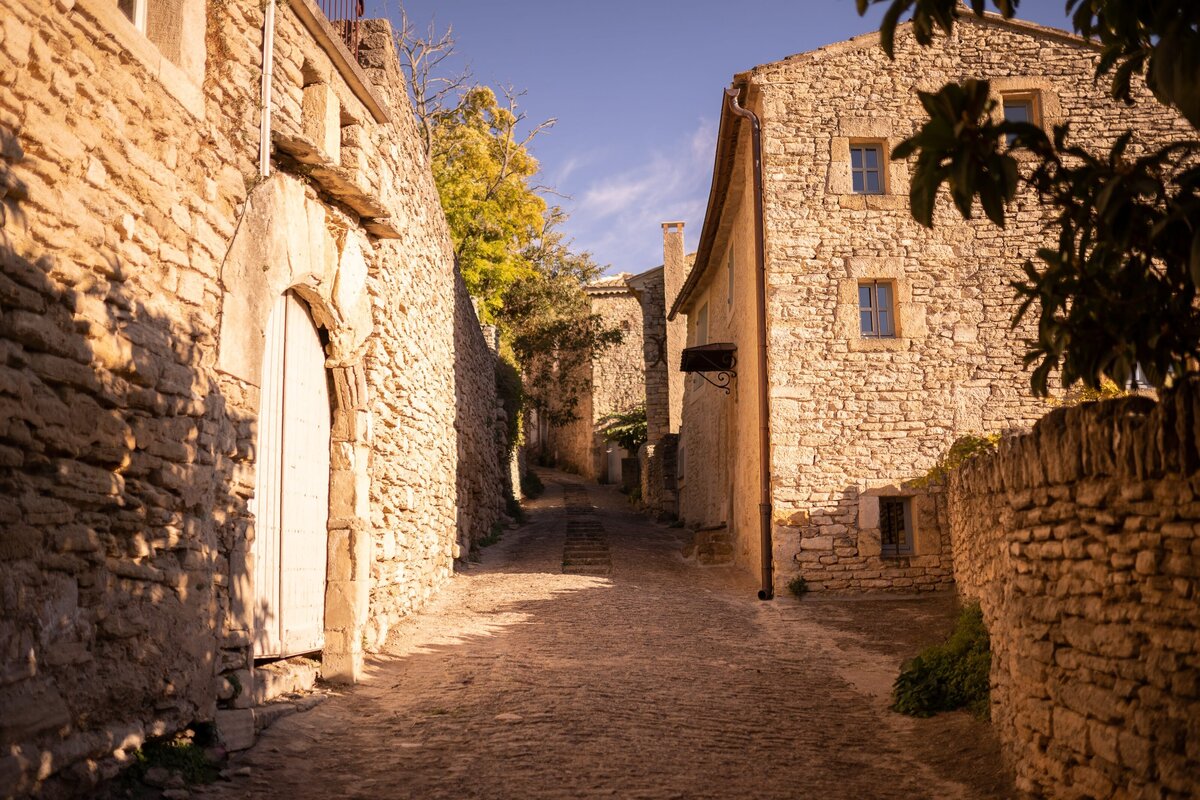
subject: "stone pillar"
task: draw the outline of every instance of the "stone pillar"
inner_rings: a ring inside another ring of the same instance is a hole
[[[669,420],[667,433],[678,433],[680,429],[684,383],[684,377],[679,368],[681,353],[686,343],[686,322],[682,317],[672,322],[666,322],[666,354],[668,382],[668,404]],[[664,300],[665,312],[669,313],[687,276],[688,269],[684,241],[684,221],[662,222],[664,258]]]

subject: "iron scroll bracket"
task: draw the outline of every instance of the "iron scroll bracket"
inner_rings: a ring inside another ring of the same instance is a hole
[[[709,377],[703,372],[696,372],[700,377],[713,386],[724,391],[727,396],[731,393],[731,380],[736,377],[736,372],[731,370],[723,370],[716,373],[715,380]]]

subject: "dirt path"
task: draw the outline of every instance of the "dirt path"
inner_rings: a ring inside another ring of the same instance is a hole
[[[534,505],[531,522],[488,550],[481,565],[458,577],[426,611],[400,625],[385,654],[370,660],[368,680],[309,711],[278,721],[233,767],[250,766],[250,776],[202,790],[202,797],[237,798],[636,798],[982,798],[1011,796],[990,729],[961,713],[914,721],[887,711],[887,695],[899,663],[921,645],[944,635],[953,612],[951,598],[755,600],[753,580],[729,568],[698,568],[682,561],[676,530],[654,525],[630,512],[621,494],[547,472],[548,494]]]

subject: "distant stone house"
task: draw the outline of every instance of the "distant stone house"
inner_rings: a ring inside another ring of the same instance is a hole
[[[1030,393],[1022,340],[1035,335],[1034,319],[1011,329],[1017,299],[1009,285],[1038,247],[1052,240],[1041,228],[1048,218],[1033,195],[1021,195],[1003,231],[984,220],[963,221],[943,196],[930,231],[911,219],[908,197],[910,165],[888,156],[925,118],[915,93],[967,75],[990,79],[999,113],[1051,125],[1067,121],[1074,142],[1100,149],[1131,127],[1138,148],[1187,133],[1186,126],[1142,91],[1132,108],[1113,102],[1093,79],[1098,49],[1064,32],[1029,24],[964,15],[953,36],[928,49],[917,47],[907,25],[899,28],[895,62],[886,58],[875,33],[754,68],[734,77],[736,101],[761,121],[766,321],[771,583],[778,587],[800,574],[814,590],[933,589],[951,582],[948,541],[931,503],[902,484],[926,472],[961,434],[1024,429],[1049,409]],[[751,125],[726,101],[722,109],[711,191],[694,268],[670,310],[671,320],[686,315],[688,346],[728,342],[737,348],[729,395],[693,374],[686,378],[678,456],[679,514],[693,527],[725,527],[736,561],[755,570],[765,565],[760,527],[759,408],[756,315],[756,217]]]
[[[315,655],[326,678],[354,681],[362,672],[364,650],[381,645],[395,621],[424,603],[504,508],[493,360],[454,262],[450,237],[416,131],[387,23],[330,23],[313,1],[116,0],[6,1],[0,23],[0,659],[0,796],[21,795],[52,781],[80,792],[130,759],[144,739],[215,720],[230,749],[246,746],[255,734],[255,705],[273,692],[267,661],[300,653]]]
[[[532,443],[551,463],[603,483],[620,483],[622,479],[622,460],[631,456],[616,445],[605,440],[602,430],[608,415],[632,411],[644,403],[643,330],[640,304],[626,282],[631,276],[628,272],[600,278],[583,288],[590,301],[591,313],[598,315],[606,328],[618,330],[622,336],[621,343],[603,350],[582,367],[583,374],[578,382],[583,388],[575,410],[576,420],[564,425],[539,424],[535,418],[533,426],[541,435]]]

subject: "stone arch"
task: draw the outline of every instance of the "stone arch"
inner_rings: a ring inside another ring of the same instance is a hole
[[[353,220],[321,203],[310,188],[292,177],[279,173],[253,190],[222,270],[221,329],[217,355],[218,369],[247,386],[247,411],[257,418],[264,334],[275,298],[292,290],[307,304],[315,322],[328,335],[325,366],[331,378],[330,498],[322,675],[329,680],[355,681],[362,673],[362,638],[368,614],[372,541],[369,510],[371,429],[364,355],[372,329],[370,305],[366,288],[368,243]],[[244,596],[234,606],[245,609],[254,595],[248,555],[253,537],[253,524],[246,526],[247,534],[234,544],[233,572],[233,591]],[[249,457],[249,483],[253,485],[254,456]],[[252,614],[242,614],[241,625],[253,624]]]

